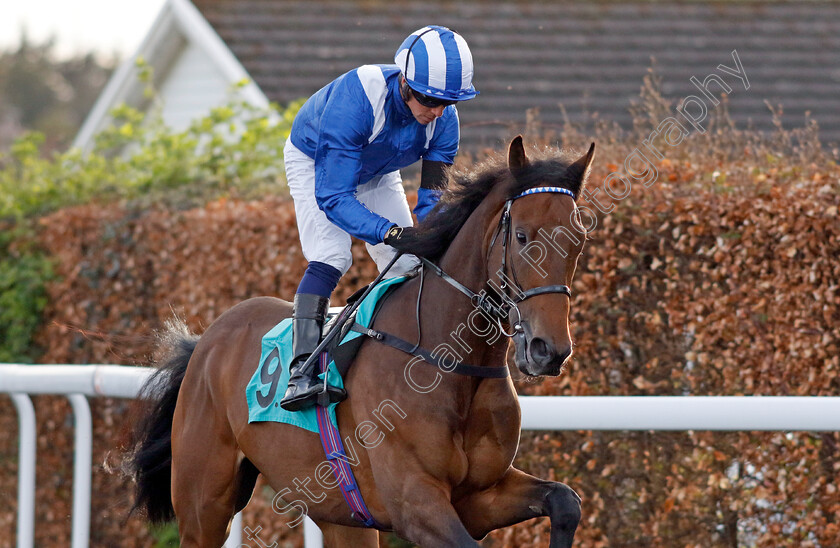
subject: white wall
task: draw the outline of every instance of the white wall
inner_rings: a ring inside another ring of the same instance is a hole
[[[185,47],[174,62],[169,72],[161,83],[159,92],[163,103],[163,119],[173,130],[180,131],[186,129],[192,120],[207,114],[211,108],[225,104],[230,98],[229,85],[207,54],[194,44],[187,42]]]

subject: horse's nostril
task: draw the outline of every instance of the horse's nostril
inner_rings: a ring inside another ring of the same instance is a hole
[[[545,365],[551,362],[556,355],[554,349],[541,338],[533,338],[530,344],[530,351],[531,357],[538,365]]]

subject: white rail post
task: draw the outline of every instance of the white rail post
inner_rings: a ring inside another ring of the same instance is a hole
[[[32,548],[34,544],[34,517],[35,487],[36,455],[36,426],[34,408],[29,395],[18,393],[9,394],[17,410],[19,421],[18,482],[18,501],[17,548]]]
[[[238,512],[234,517],[231,524],[230,533],[223,546],[223,548],[242,548],[242,539],[243,517],[241,512]]]
[[[71,548],[87,548],[89,544],[90,512],[92,461],[92,421],[90,408],[86,397],[81,394],[69,394],[68,398],[72,406],[75,419],[74,475],[73,484],[73,508],[71,542]]]
[[[304,522],[304,548],[323,548],[323,536],[321,531],[314,521],[307,516]]]
[[[758,431],[840,431],[840,396],[803,397],[741,396],[548,396],[534,397],[522,396],[520,400],[523,430],[667,430]],[[68,394],[76,419],[72,548],[87,546],[90,526],[90,496],[92,436],[91,412],[85,395],[134,398],[152,370],[145,368],[104,365],[36,365],[0,364],[0,393],[10,393],[17,410],[20,424],[17,548],[31,548],[34,544],[34,512],[36,437],[34,408],[27,394]],[[304,525],[305,548],[322,547],[322,533],[308,517]],[[234,518],[228,545],[241,548],[241,515]]]

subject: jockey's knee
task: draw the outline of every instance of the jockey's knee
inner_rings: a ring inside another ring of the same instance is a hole
[[[350,249],[342,250],[333,249],[326,253],[318,253],[317,256],[308,256],[306,257],[309,262],[313,262],[315,261],[327,264],[338,270],[342,276],[347,272],[352,264],[352,254]]]

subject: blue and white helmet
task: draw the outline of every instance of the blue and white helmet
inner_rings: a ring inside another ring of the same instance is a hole
[[[469,48],[463,37],[447,28],[440,26],[426,26],[409,35],[398,48],[395,57],[395,63],[401,70],[409,86],[419,93],[444,100],[459,101],[472,99],[479,93],[472,84],[473,70],[473,59]]]

